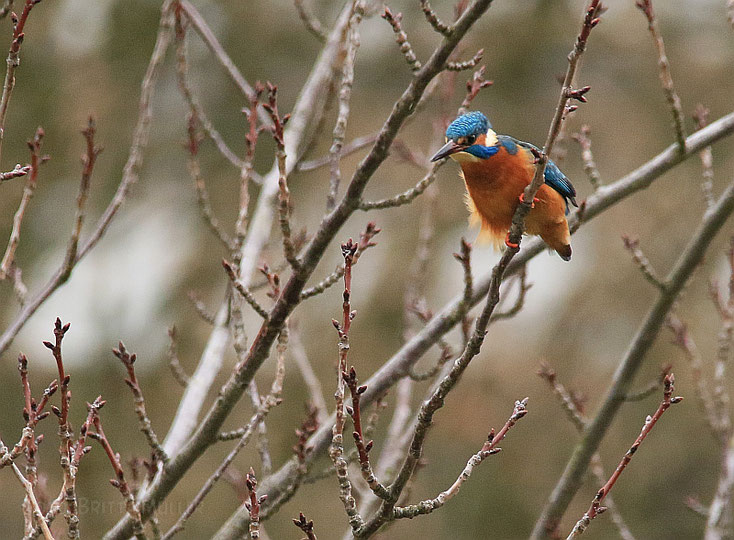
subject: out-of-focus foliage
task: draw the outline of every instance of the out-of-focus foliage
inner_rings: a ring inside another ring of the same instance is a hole
[[[630,261],[619,236],[637,236],[658,271],[666,273],[703,213],[700,162],[692,159],[642,192],[608,212],[574,236],[574,258],[570,265],[544,253],[530,264],[527,305],[517,318],[493,325],[483,350],[437,418],[425,449],[427,463],[411,488],[411,500],[432,496],[449,485],[483,441],[490,426],[502,426],[515,399],[530,396],[529,415],[509,434],[502,453],[488,460],[445,508],[430,516],[391,526],[384,538],[525,538],[578,437],[535,372],[542,358],[553,364],[564,383],[588,396],[587,411],[594,411],[618,362],[655,293]],[[190,371],[195,367],[209,331],[186,298],[193,289],[214,309],[220,301],[227,281],[219,263],[223,252],[200,221],[183,148],[187,111],[176,85],[171,52],[154,103],[153,131],[141,178],[105,238],[64,287],[29,322],[0,363],[0,432],[6,444],[14,442],[22,427],[22,395],[14,358],[20,350],[28,355],[33,387],[39,392],[55,374],[53,360],[40,342],[51,337],[54,317],[73,323],[64,344],[73,393],[71,422],[77,429],[86,413],[83,403],[101,393],[108,403],[101,413],[109,439],[125,460],[150,453],[137,425],[121,367],[110,351],[120,338],[138,357],[140,381],[158,435],[164,435],[182,392],[166,367],[167,326],[177,325],[181,363]],[[37,289],[62,259],[73,216],[83,140],[79,132],[91,111],[98,120],[98,142],[104,146],[93,177],[89,224],[100,214],[118,184],[137,114],[139,87],[152,47],[159,14],[157,2],[47,0],[35,8],[28,23],[16,87],[7,120],[2,169],[27,161],[26,141],[40,124],[47,133],[43,148],[52,158],[41,170],[38,189],[27,214],[17,258],[31,291]],[[644,18],[631,1],[611,3],[584,56],[578,83],[592,85],[589,101],[568,121],[568,133],[590,124],[595,157],[604,182],[613,181],[673,143],[672,121],[658,80],[655,49]],[[582,1],[497,1],[466,39],[465,58],[482,46],[492,88],[483,91],[472,105],[489,115],[496,130],[540,144],[544,140],[559,90],[557,79],[577,31]],[[684,498],[695,493],[707,502],[715,488],[718,455],[695,404],[689,366],[663,333],[645,362],[638,384],[645,386],[663,363],[673,362],[678,393],[690,398],[660,422],[613,493],[632,531],[644,539],[691,538],[701,533],[703,521],[685,509]],[[402,344],[403,295],[422,199],[410,207],[353,217],[340,236],[356,236],[370,218],[384,230],[354,271],[352,304],[359,314],[352,327],[350,359],[364,380]],[[268,79],[280,85],[281,111],[289,110],[320,46],[305,30],[290,1],[196,2],[249,82]],[[721,0],[668,0],[655,3],[677,89],[687,115],[700,101],[710,108],[712,120],[731,111],[734,88],[734,35]],[[348,139],[376,131],[411,78],[387,24],[375,16],[362,24]],[[461,270],[450,255],[467,232],[462,184],[452,163],[440,170],[436,231],[427,285],[427,302],[436,309],[461,289]],[[209,116],[235,150],[244,149],[244,99],[193,34],[189,41],[192,84]],[[265,527],[272,538],[298,538],[290,519],[304,510],[321,539],[340,538],[347,527],[333,477],[305,487]],[[113,472],[97,446],[82,462],[78,485],[82,534],[95,539],[125,512],[118,492],[107,483]],[[714,358],[719,320],[706,292],[709,276],[725,279],[724,234],[684,293],[678,309],[708,362]],[[340,312],[337,288],[316,299],[297,323],[330,403],[337,338],[329,320]],[[283,403],[269,417],[269,438],[276,466],[289,457],[307,394],[292,363],[287,369]],[[206,142],[202,151],[202,167],[216,213],[225,224],[235,222],[238,173]],[[291,177],[294,225],[315,228],[324,208],[329,173],[323,169]],[[610,472],[657,404],[657,396],[624,406],[601,448]],[[171,525],[232,443],[222,443],[205,455],[157,513],[164,526]],[[238,505],[234,490],[219,484],[179,537],[196,539],[212,533]],[[398,159],[390,159],[369,185],[369,196],[388,196],[412,186],[422,173]],[[21,535],[21,489],[8,471],[0,475],[2,537]],[[429,154],[442,140],[428,135],[442,107],[435,101],[399,135],[414,153]],[[426,23],[416,1],[390,4],[404,13],[404,26],[418,54],[428,55],[439,38]],[[46,491],[53,498],[61,484],[54,420],[44,421],[40,468],[49,475]],[[566,139],[560,164],[583,198],[591,193],[575,142]],[[22,189],[22,179],[0,187],[0,236],[5,242]],[[714,146],[715,192],[732,180],[734,142],[728,139]],[[583,513],[598,486],[590,480],[569,509],[566,529]],[[0,327],[6,326],[17,310],[9,283],[0,283]],[[497,256],[485,247],[475,248],[475,274],[485,273]],[[271,166],[273,145],[263,137],[255,166],[262,172]],[[339,3],[320,1],[312,7],[324,23],[332,21]],[[616,538],[607,515],[593,522],[595,538]],[[260,465],[254,448],[248,448],[234,463],[241,470]],[[340,257],[336,246],[316,275],[328,274]],[[451,111],[461,102],[466,74],[458,75]],[[330,123],[312,158],[329,150]],[[10,20],[0,22],[0,43],[10,43]],[[236,428],[250,413],[244,403],[230,422]],[[345,158],[342,169],[348,178],[360,155]],[[273,264],[279,261],[277,240],[264,255]],[[268,386],[273,367],[270,361],[257,379]],[[437,10],[449,19],[450,2],[435,2]],[[377,429],[376,452],[385,429]]]

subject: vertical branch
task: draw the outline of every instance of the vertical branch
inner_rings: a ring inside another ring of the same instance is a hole
[[[134,399],[134,409],[139,421],[140,429],[145,436],[151,448],[156,459],[160,460],[165,464],[169,458],[160,444],[157,436],[152,427],[152,424],[147,414],[144,397],[137,380],[134,364],[137,358],[136,354],[129,354],[126,349],[123,343],[119,341],[117,349],[113,349],[113,353],[122,363],[127,371],[128,377],[125,381],[133,393]]]
[[[93,117],[89,115],[86,128],[82,132],[86,142],[85,154],[81,157],[83,166],[80,185],[76,201],[77,205],[72,232],[68,245],[61,280],[67,280],[77,260],[78,245],[82,227],[84,222],[86,201],[89,193],[92,173],[98,156],[103,149],[95,144],[96,125]]]
[[[568,56],[568,65],[561,92],[543,149],[536,157],[537,162],[533,179],[525,189],[523,195],[523,200],[515,212],[508,236],[509,242],[518,246],[510,250],[518,251],[524,227],[524,220],[530,210],[537,192],[544,181],[545,168],[548,161],[548,157],[560,132],[562,123],[567,114],[567,108],[576,106],[569,105],[569,100],[574,99],[581,102],[586,102],[585,94],[590,90],[589,85],[579,89],[571,88],[581,56],[585,50],[591,30],[598,25],[603,8],[600,0],[591,0],[583,19],[582,26],[573,48]]]
[[[594,190],[598,190],[602,185],[601,177],[592,153],[591,146],[590,129],[588,125],[582,125],[579,133],[574,134],[572,137],[579,145],[582,151],[582,158],[584,165],[584,170]]]
[[[254,172],[253,164],[258,137],[260,130],[258,127],[258,108],[261,96],[265,88],[258,80],[255,84],[252,94],[248,96],[249,108],[243,109],[248,125],[248,130],[245,136],[245,141],[246,153],[240,169],[240,191],[238,215],[235,226],[237,237],[237,245],[241,247],[244,242],[247,233],[247,229],[249,212],[249,193],[250,181]]]
[[[338,116],[333,130],[332,143],[329,154],[330,170],[330,186],[326,206],[327,212],[331,212],[335,206],[341,177],[340,161],[350,110],[351,93],[354,80],[354,66],[357,49],[360,45],[358,27],[364,13],[364,6],[361,0],[353,0],[353,12],[350,18],[347,34],[346,47],[346,55],[343,63],[340,89],[338,96]]]
[[[329,453],[335,467],[340,489],[340,498],[343,504],[353,530],[357,530],[365,524],[357,509],[355,500],[352,494],[352,486],[348,476],[348,464],[344,457],[343,434],[345,420],[344,411],[345,379],[343,375],[347,368],[347,358],[349,351],[349,331],[356,312],[351,310],[351,281],[353,260],[359,246],[350,239],[341,246],[344,262],[344,284],[342,314],[342,322],[331,320],[338,333],[339,339],[339,359],[337,367],[337,388],[334,395],[336,403],[336,419],[332,431],[332,443]]]
[[[713,182],[714,178],[713,163],[713,159],[711,146],[708,146],[699,151],[699,156],[701,161],[703,172],[702,171],[703,180],[701,186],[707,208],[710,208],[715,202],[715,198],[713,192]],[[693,117],[696,123],[696,128],[700,130],[708,125],[709,109],[699,103],[694,110]]]
[[[666,54],[663,40],[652,5],[652,0],[638,0],[636,3],[637,7],[643,12],[648,22],[648,27],[656,45],[658,56],[659,75],[662,86],[671,111],[677,144],[681,153],[685,152],[685,135],[684,118],[680,98],[675,90],[670,70],[670,66]]]
[[[251,467],[246,478],[246,484],[250,501],[244,503],[250,513],[250,523],[249,530],[251,539],[255,540],[260,538],[260,505],[264,502],[267,497],[267,494],[259,498],[258,497],[256,492],[257,482],[254,471]]]
[[[268,82],[268,90],[269,98],[268,103],[263,105],[266,111],[270,114],[273,125],[271,129],[277,147],[276,156],[279,177],[278,182],[279,193],[278,198],[278,209],[284,256],[294,270],[300,268],[300,262],[297,257],[296,249],[291,235],[290,216],[291,209],[290,194],[287,183],[288,170],[285,163],[287,158],[284,135],[284,127],[291,115],[280,117],[277,105],[277,87]]]
[[[2,154],[2,144],[4,140],[5,126],[7,111],[15,83],[15,71],[20,64],[19,52],[25,36],[24,31],[27,20],[31,10],[40,0],[25,0],[24,7],[18,19],[13,12],[11,15],[13,26],[13,32],[11,44],[6,62],[7,66],[4,84],[2,94],[0,98],[0,158]]]
[[[40,154],[41,141],[44,135],[43,129],[39,127],[36,132],[32,140],[27,143],[30,150],[31,157],[30,172],[27,176],[27,180],[23,192],[20,204],[13,218],[13,224],[9,241],[4,255],[0,264],[0,280],[5,279],[8,275],[14,260],[14,255],[20,239],[21,226],[29,203],[36,189],[39,167],[43,160]]]

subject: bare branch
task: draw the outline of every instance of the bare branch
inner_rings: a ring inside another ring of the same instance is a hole
[[[598,412],[588,425],[585,436],[575,450],[535,526],[532,538],[536,539],[544,537],[548,531],[554,530],[572,497],[580,486],[582,477],[592,455],[596,451],[601,440],[629,390],[632,380],[665,320],[667,314],[690,276],[702,259],[713,238],[734,210],[734,182],[725,191],[714,206],[706,213],[702,221],[665,281],[668,285],[665,290],[660,291],[658,297],[645,320],[639,328],[617,370],[609,390]]]
[[[332,136],[332,144],[329,152],[330,174],[330,186],[326,206],[327,212],[332,211],[335,206],[341,179],[340,163],[350,109],[351,93],[354,80],[354,68],[356,53],[360,43],[358,27],[364,14],[364,4],[360,1],[355,1],[353,5],[353,11],[347,31],[346,53],[342,68],[341,82],[338,97],[338,113]]]
[[[639,246],[639,240],[635,238],[632,238],[627,235],[622,235],[622,239],[625,247],[631,254],[634,262],[638,267],[645,278],[660,290],[664,291],[668,285],[658,277],[649,260]]]
[[[577,133],[572,135],[572,137],[580,146],[582,150],[582,158],[584,165],[584,170],[594,190],[596,190],[603,185],[599,171],[593,157],[593,154],[591,148],[590,129],[588,125],[582,125],[580,131]]]
[[[420,0],[421,8],[425,15],[428,21],[434,29],[434,30],[443,35],[448,37],[454,29],[450,26],[442,22],[431,6],[428,0]]]
[[[435,498],[422,501],[416,504],[403,507],[394,507],[393,519],[412,518],[419,515],[428,514],[441,507],[448,501],[458,494],[461,487],[470,477],[475,467],[479,465],[488,457],[502,451],[496,446],[506,435],[507,431],[516,424],[516,422],[527,414],[526,406],[529,398],[525,398],[521,401],[516,401],[513,413],[501,430],[495,435],[494,428],[490,431],[489,436],[479,452],[471,457],[460,475],[448,489],[442,492]]]
[[[707,208],[710,208],[715,202],[715,198],[713,192],[713,182],[714,178],[712,148],[709,146],[701,150],[699,153],[703,171],[703,180],[701,186]],[[693,115],[697,129],[701,129],[708,125],[709,109],[699,103],[695,109]]]
[[[21,226],[26,210],[35,191],[37,184],[37,179],[40,165],[43,161],[41,154],[40,156],[41,141],[44,135],[43,129],[39,127],[36,132],[32,140],[27,142],[31,155],[31,160],[30,169],[23,192],[20,204],[13,218],[13,224],[9,241],[0,265],[0,280],[4,279],[8,276],[12,264],[13,264],[16,249],[20,240]],[[0,120],[0,145],[2,141],[2,124]]]
[[[666,54],[663,39],[658,26],[656,17],[652,5],[652,0],[637,0],[636,5],[644,14],[648,22],[648,27],[656,45],[658,56],[659,75],[661,83],[673,117],[673,123],[676,139],[680,152],[685,152],[685,146],[686,138],[683,113],[680,98],[675,90],[670,70],[670,66]]]
[[[652,416],[647,416],[645,423],[640,434],[622,459],[614,472],[606,483],[597,493],[589,509],[577,523],[567,538],[567,540],[580,536],[586,529],[594,518],[606,510],[601,504],[620,476],[645,438],[665,411],[673,404],[679,403],[684,398],[680,397],[671,397],[674,390],[674,376],[671,374],[665,378],[664,398],[657,410]]]
[[[28,17],[32,9],[39,1],[33,0],[25,0],[23,10],[19,18],[12,13],[13,25],[13,33],[8,55],[6,62],[7,66],[6,71],[2,94],[0,98],[0,157],[2,154],[2,144],[4,140],[5,130],[5,123],[8,107],[15,84],[15,72],[20,64],[19,52],[25,36],[24,31]],[[10,8],[12,4],[8,4],[7,9],[3,8],[4,16]]]
[[[120,341],[117,349],[112,350],[113,354],[121,361],[127,371],[128,377],[125,381],[130,388],[133,394],[135,404],[134,408],[140,425],[140,429],[145,436],[155,456],[164,463],[168,463],[168,457],[166,453],[159,442],[158,438],[153,429],[145,407],[145,400],[137,380],[134,364],[137,358],[136,354],[129,354],[126,349],[123,343]]]
[[[323,28],[319,20],[315,16],[304,4],[304,0],[294,0],[294,4],[298,14],[308,31],[322,43],[326,41],[328,34]]]
[[[386,5],[382,17],[392,26],[396,41],[400,46],[400,50],[412,71],[417,72],[422,68],[422,64],[417,58],[411,44],[408,40],[407,35],[402,28],[402,13],[393,14],[389,8]]]

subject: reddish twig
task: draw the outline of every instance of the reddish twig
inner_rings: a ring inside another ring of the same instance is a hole
[[[356,312],[351,310],[351,287],[352,267],[359,245],[351,239],[341,245],[341,249],[344,260],[344,284],[342,310],[342,323],[332,319],[333,324],[337,331],[339,338],[339,360],[337,368],[337,388],[335,393],[336,409],[336,419],[332,431],[332,443],[329,453],[335,467],[340,489],[340,496],[349,520],[350,525],[354,531],[363,526],[364,522],[357,509],[355,500],[352,494],[352,486],[348,474],[348,464],[344,456],[343,437],[344,421],[344,397],[345,379],[343,375],[346,371],[347,361],[349,350],[349,331]]]
[[[15,168],[11,171],[0,173],[0,183],[9,180],[27,175],[31,170],[31,166],[29,165],[21,166],[20,164],[16,164]]]
[[[145,536],[139,507],[131,490],[125,478],[119,455],[113,450],[109,441],[106,436],[102,427],[100,417],[97,415],[93,417],[93,424],[96,431],[88,433],[88,436],[96,440],[101,444],[107,455],[115,474],[115,478],[110,480],[110,484],[119,490],[125,502],[127,512],[133,521],[133,533],[138,540],[145,540]]]
[[[330,287],[338,282],[344,274],[345,265],[341,264],[336,270],[320,282],[312,287],[305,289],[301,292],[301,300],[306,299],[320,294]],[[372,221],[367,224],[364,231],[360,235],[360,239],[358,244],[358,248],[352,259],[352,266],[356,265],[362,254],[368,249],[377,245],[372,239],[382,230]]]
[[[352,418],[354,427],[353,435],[358,453],[360,467],[363,478],[375,495],[382,499],[389,499],[389,491],[379,481],[376,477],[372,469],[369,458],[369,453],[373,446],[373,440],[365,442],[362,427],[360,401],[360,396],[367,390],[367,386],[358,386],[358,381],[355,369],[352,367],[349,372],[343,371],[342,376],[350,392],[352,400],[351,407],[347,407],[347,411]]]
[[[490,87],[493,83],[493,81],[484,79],[485,66],[481,66],[478,70],[474,72],[472,79],[468,80],[466,84],[466,95],[459,109],[458,114],[460,115],[467,112],[472,102],[482,89]]]
[[[272,123],[271,131],[277,147],[276,156],[278,167],[279,177],[278,181],[279,191],[278,203],[279,221],[282,239],[284,257],[293,269],[297,270],[301,263],[298,258],[291,234],[290,216],[291,210],[290,193],[287,183],[288,171],[286,165],[286,157],[284,134],[284,128],[290,117],[289,113],[281,117],[278,110],[277,101],[277,86],[267,82],[268,94],[268,103],[263,104],[263,108],[269,113]]]
[[[448,489],[442,492],[435,498],[422,501],[416,504],[402,507],[394,507],[392,519],[412,518],[421,515],[428,514],[441,507],[449,500],[456,496],[462,486],[470,477],[475,467],[482,463],[486,458],[501,451],[497,446],[505,437],[508,431],[516,424],[518,420],[524,417],[528,412],[526,406],[529,398],[525,398],[521,401],[516,401],[512,414],[503,427],[496,434],[492,427],[487,439],[478,453],[472,456],[460,475]]]
[[[318,540],[314,532],[314,522],[311,520],[307,520],[303,513],[299,513],[299,519],[293,519],[293,523],[303,532],[307,535],[305,540]]]
[[[19,206],[14,216],[12,229],[8,244],[0,265],[0,280],[5,279],[9,274],[20,238],[21,226],[28,206],[37,186],[37,181],[40,164],[44,162],[46,158],[43,158],[40,153],[41,141],[44,135],[43,129],[39,127],[36,132],[33,138],[27,142],[31,156],[30,169]],[[0,145],[2,141],[1,133],[2,125],[0,122]]]
[[[260,514],[260,506],[266,499],[268,495],[264,495],[258,498],[256,491],[257,483],[254,471],[251,467],[246,478],[246,484],[249,495],[249,502],[245,502],[245,505],[250,513],[250,524],[249,528],[250,538],[254,540],[260,538],[259,530]]]
[[[25,0],[24,6],[19,18],[13,12],[11,15],[13,26],[13,32],[11,44],[6,62],[7,66],[4,84],[2,94],[0,98],[0,157],[2,154],[2,144],[4,139],[5,125],[5,121],[10,100],[15,84],[15,71],[20,64],[19,51],[25,37],[24,31],[27,20],[31,10],[41,0]]]
[[[316,432],[320,424],[318,418],[318,409],[312,405],[307,405],[306,410],[306,417],[299,428],[295,430],[297,441],[296,445],[294,445],[293,450],[299,462],[302,466],[304,475],[306,471],[306,457],[311,450],[308,446],[308,440],[312,434]]]
[[[145,436],[153,452],[155,458],[160,460],[165,464],[168,460],[168,456],[162,447],[154,430],[146,410],[145,401],[142,391],[138,383],[134,365],[137,358],[136,354],[129,354],[121,340],[117,349],[112,350],[113,354],[120,360],[126,369],[128,377],[125,381],[133,393],[134,399],[134,409],[139,421],[140,429]]]
[[[575,538],[583,533],[587,528],[592,520],[598,515],[606,511],[606,507],[600,506],[613,487],[619,477],[629,463],[641,444],[665,411],[673,404],[679,403],[684,398],[680,397],[672,397],[674,389],[674,376],[671,372],[665,379],[663,400],[654,414],[647,417],[640,434],[622,459],[613,473],[605,484],[597,493],[592,502],[590,507],[584,515],[577,523],[567,538],[570,539]]]

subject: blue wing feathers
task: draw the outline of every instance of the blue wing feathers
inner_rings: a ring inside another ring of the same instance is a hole
[[[568,202],[577,207],[578,205],[575,199],[576,192],[572,184],[552,160],[548,160],[544,174],[545,183],[554,189],[566,199],[567,212],[568,214]],[[540,151],[537,147],[529,143],[512,138],[504,135],[499,135],[498,142],[511,154],[516,154],[518,145],[528,149]]]

